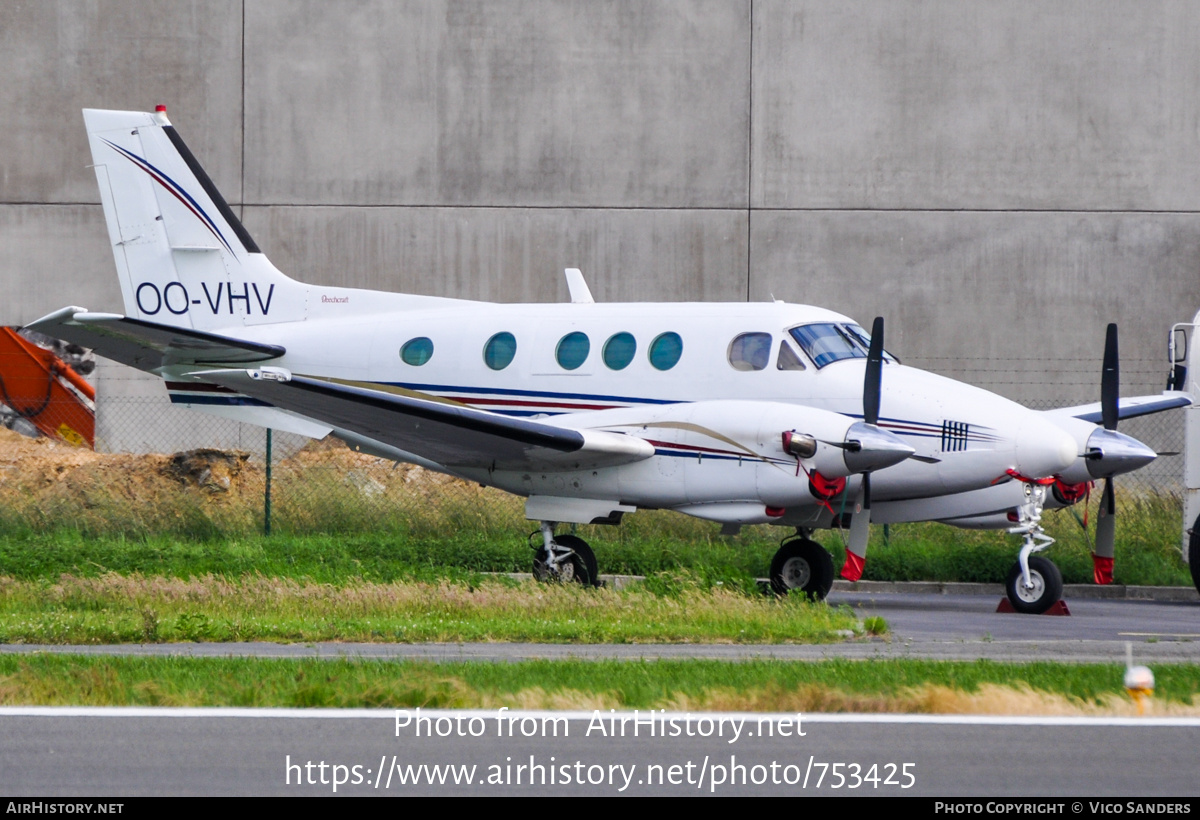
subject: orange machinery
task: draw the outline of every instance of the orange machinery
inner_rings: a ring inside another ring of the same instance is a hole
[[[0,326],[0,401],[37,427],[43,434],[80,446],[94,447],[94,409],[95,389],[52,352],[39,347],[24,339],[12,328]]]

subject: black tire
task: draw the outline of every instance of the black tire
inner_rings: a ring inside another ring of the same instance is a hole
[[[832,588],[834,579],[834,568],[831,554],[818,543],[809,539],[799,538],[784,543],[776,553],[772,561],[770,571],[770,584],[776,594],[783,595],[798,591],[814,600],[823,600]]]
[[[572,550],[564,564],[560,564],[561,570],[559,574],[552,573],[548,568],[539,549],[533,563],[533,576],[540,581],[574,582],[587,586],[600,586],[597,560],[590,546],[580,537],[569,535],[559,535],[554,537],[554,542],[558,547]]]
[[[1194,585],[1200,592],[1200,516],[1199,515],[1193,525],[1189,540],[1189,566]]]
[[[1061,572],[1053,562],[1043,557],[1031,556],[1029,562],[1030,579],[1035,587],[1031,590],[1026,590],[1021,583],[1022,570],[1019,561],[1014,564],[1007,578],[1006,585],[1007,597],[1016,612],[1028,614],[1040,614],[1051,608],[1062,596],[1063,584]]]

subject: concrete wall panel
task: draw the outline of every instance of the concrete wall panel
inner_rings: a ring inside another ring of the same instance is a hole
[[[755,212],[751,231],[752,298],[775,297],[832,308],[854,317],[866,326],[877,315],[885,316],[888,347],[906,362],[971,382],[1024,401],[1080,403],[1098,400],[1100,364],[1106,323],[1114,321],[1120,325],[1123,394],[1159,392],[1166,382],[1166,334],[1172,322],[1189,321],[1200,305],[1200,215],[1083,213],[819,212]]]
[[[442,0],[327,2],[323,0],[249,2],[246,23],[247,201],[257,204],[366,204],[648,207],[746,207],[748,194],[749,8],[748,0],[682,0],[651,4],[636,0],[532,0],[528,2],[465,3]]]
[[[4,283],[4,298],[0,300],[0,325],[21,326],[66,305],[76,304],[98,311],[124,312],[117,277],[100,204],[92,205],[0,205],[0,282]]]
[[[246,224],[264,251],[283,272],[305,282],[504,302],[568,300],[563,268],[580,267],[596,300],[743,301],[747,291],[747,219],[744,211],[620,210],[246,207]]]
[[[155,0],[87,2],[41,0],[28,3],[5,2],[0,5],[0,108],[0,203],[99,202],[94,175],[79,171],[91,163],[80,109],[87,107],[151,111],[160,102],[231,201],[240,200],[242,75],[241,66],[241,0]]]
[[[753,202],[767,208],[876,208],[1193,210],[1200,206],[1200,95],[1200,7],[1185,0],[1091,0],[991,2],[870,0],[848,3],[837,0],[759,0],[754,4]]]
[[[599,300],[718,300],[777,297],[835,307],[862,320],[887,315],[891,345],[907,360],[1033,402],[1094,398],[1104,323],[1121,323],[1125,393],[1160,389],[1165,331],[1200,306],[1200,29],[1200,5],[1182,0],[1011,0],[672,0],[538,0],[479,3],[450,0],[345,0],[50,0],[0,3],[0,276],[9,297],[0,303],[0,322],[19,325],[67,303],[122,310],[97,198],[78,109],[85,106],[148,109],[160,101],[228,200],[249,199],[245,222],[279,267],[303,280],[500,301],[565,300],[562,267],[580,266]]]

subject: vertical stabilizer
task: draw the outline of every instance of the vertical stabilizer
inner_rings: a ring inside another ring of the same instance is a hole
[[[166,117],[164,106],[154,113],[93,110],[83,112],[125,307],[128,316],[163,324],[204,329],[302,320],[307,311],[307,287],[283,275],[267,260]]]

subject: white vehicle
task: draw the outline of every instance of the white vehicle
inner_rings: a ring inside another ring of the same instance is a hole
[[[1182,550],[1196,587],[1200,592],[1200,412],[1200,379],[1200,344],[1196,343],[1196,331],[1200,326],[1200,312],[1190,322],[1177,324],[1172,328],[1168,341],[1168,349],[1171,368],[1167,389],[1183,391],[1192,399],[1192,406],[1188,407],[1185,416],[1185,497],[1184,501]]]
[[[720,523],[729,534],[746,524],[771,523],[796,530],[772,560],[771,581],[777,591],[799,590],[821,599],[834,583],[832,558],[810,535],[816,528],[849,527],[845,577],[857,581],[864,565],[869,522],[940,521],[960,526],[1006,528],[1024,538],[1007,585],[1017,611],[1044,612],[1061,597],[1061,575],[1053,563],[1035,554],[1051,542],[1038,525],[1043,508],[1075,502],[1092,479],[1106,477],[1105,503],[1112,509],[1111,476],[1138,468],[1156,457],[1147,446],[1115,431],[1118,418],[1191,403],[1178,393],[1117,404],[1115,327],[1107,344],[1103,407],[1039,413],[983,390],[901,364],[883,350],[883,321],[877,318],[870,334],[848,317],[821,308],[781,303],[597,304],[578,270],[567,269],[570,304],[499,304],[302,284],[278,271],[255,244],[158,107],[158,112],[83,111],[124,301],[125,316],[68,306],[29,326],[163,378],[173,402],[230,418],[318,438],[333,434],[357,450],[416,464],[526,497],[526,516],[541,523],[542,544],[534,563],[534,574],[595,583],[598,567],[592,550],[578,537],[554,534],[558,523],[613,523],[638,508],[668,509]],[[1112,516],[1103,516],[1097,532],[1097,576],[1111,578]]]

